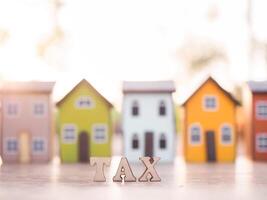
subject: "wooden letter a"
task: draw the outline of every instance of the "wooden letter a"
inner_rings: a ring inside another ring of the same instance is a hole
[[[131,169],[127,159],[126,157],[122,157],[118,168],[116,174],[113,178],[113,181],[116,182],[122,182],[123,178],[124,180],[124,182],[135,182],[136,180],[136,178],[133,173]]]

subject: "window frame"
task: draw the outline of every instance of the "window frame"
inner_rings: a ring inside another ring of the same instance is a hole
[[[162,150],[166,150],[167,148],[167,138],[165,133],[160,133],[159,140],[159,149]],[[163,139],[164,143],[165,141],[164,146],[165,147],[160,146],[163,144],[161,143]]]
[[[19,142],[18,138],[14,137],[5,137],[4,142],[4,153],[8,155],[17,155],[19,152]],[[17,147],[15,151],[12,151],[8,150],[8,143],[11,139],[12,140],[16,142],[16,147]]]
[[[266,116],[259,115],[259,106],[266,106],[267,108],[267,101],[261,100],[257,101],[256,102],[255,108],[256,106],[255,111],[257,121],[258,120],[267,120],[267,113]]]
[[[260,132],[262,133],[257,133],[256,135],[255,142],[256,144],[255,143],[256,147],[256,151],[259,153],[267,153],[267,136],[267,132]],[[259,138],[261,137],[265,137],[265,142],[266,144],[263,145],[266,146],[264,150],[259,147],[260,143],[259,145]]]
[[[218,97],[215,95],[204,95],[202,101],[202,106],[204,111],[209,112],[213,112],[218,111],[219,105]],[[215,100],[215,107],[213,108],[205,106],[207,105],[206,102],[208,98],[214,98]]]
[[[135,101],[132,101],[131,106],[131,116],[136,117],[140,115],[140,106],[138,101],[137,100],[133,100]],[[134,110],[135,109],[137,110]]]
[[[32,103],[32,112],[35,117],[46,117],[47,115],[48,106],[46,102],[44,101],[36,101]],[[37,105],[43,105],[43,112],[42,114],[38,113],[38,114],[34,111],[36,111],[35,109]]]
[[[91,109],[95,107],[95,102],[94,102],[92,97],[88,95],[82,95],[78,97],[75,101],[75,107],[78,109]],[[81,106],[80,103],[82,101],[84,101],[87,100],[92,103],[88,106],[87,105],[85,106]]]
[[[74,124],[65,124],[62,126],[61,135],[61,142],[64,144],[73,144],[77,143],[78,135],[77,126]],[[68,128],[71,127],[74,129],[74,138],[73,140],[67,139],[65,137],[65,132],[67,128]]]
[[[233,145],[234,139],[234,130],[232,125],[228,123],[225,123],[221,125],[220,128],[220,143],[223,145]],[[223,133],[224,135],[223,131],[223,127],[224,128],[226,127],[230,129],[230,135],[231,133],[230,138],[231,140],[229,142],[225,142],[223,139]]]
[[[15,118],[19,117],[20,113],[20,103],[17,101],[7,101],[5,104],[5,113],[8,118]],[[17,113],[16,111],[16,114],[10,114],[9,111],[9,106],[11,105],[16,105],[17,108],[16,109]]]
[[[139,137],[137,133],[135,133],[132,135],[131,142],[131,149],[134,150],[139,150],[140,144],[140,142]],[[137,142],[137,147],[134,147],[134,140],[138,141]]]
[[[163,100],[162,99],[159,103],[158,112],[159,116],[163,117],[167,115],[167,109],[166,102]],[[161,111],[162,107],[164,112],[163,113],[161,112],[162,110]]]
[[[108,141],[109,136],[108,134],[109,130],[108,129],[108,125],[103,123],[98,123],[100,124],[94,124],[92,127],[92,141],[93,139],[94,143],[99,144],[106,144]],[[103,141],[98,141],[100,140],[95,138],[96,130],[97,128],[101,127],[103,128],[103,126],[105,131],[104,134],[105,137]]]
[[[32,143],[31,150],[33,155],[39,155],[46,154],[47,152],[47,139],[45,137],[37,136],[39,137],[35,136],[32,138]],[[34,143],[39,140],[39,141],[43,141],[43,150],[41,151],[38,150],[37,152],[35,148],[34,150],[35,145],[34,147],[35,144]]]
[[[203,144],[203,133],[202,128],[200,124],[201,123],[193,123],[189,126],[188,133],[188,143],[193,146],[199,146]],[[192,129],[196,127],[199,128],[199,136],[200,138],[198,142],[192,141]]]

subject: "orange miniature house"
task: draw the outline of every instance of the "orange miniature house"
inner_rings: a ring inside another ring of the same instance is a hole
[[[245,115],[244,131],[245,135],[246,146],[249,154],[252,159],[262,161],[264,160],[267,161],[267,81],[249,81],[243,91],[243,98]]]
[[[227,162],[235,160],[237,135],[236,130],[236,106],[240,104],[233,96],[219,85],[213,78],[209,77],[184,103],[184,138],[184,153],[186,161],[199,162],[212,161]]]

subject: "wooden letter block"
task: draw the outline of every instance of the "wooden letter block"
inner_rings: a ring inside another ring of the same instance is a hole
[[[110,163],[111,159],[106,157],[94,157],[90,158],[90,163],[92,166],[96,166],[96,171],[93,181],[96,182],[105,182],[106,180],[104,173],[104,166],[110,166]]]
[[[126,157],[122,157],[118,168],[116,174],[113,178],[113,181],[116,182],[122,182],[123,178],[124,180],[124,182],[135,182],[136,180],[136,178],[133,173],[131,169],[127,159]]]
[[[160,159],[159,157],[153,157],[151,160],[151,157],[140,157],[139,160],[141,160],[145,166],[146,168],[144,172],[140,177],[138,180],[141,182],[145,182],[149,181],[154,182],[160,182],[161,180],[154,167],[155,165]]]

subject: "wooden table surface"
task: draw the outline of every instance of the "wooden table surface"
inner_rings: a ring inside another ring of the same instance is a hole
[[[19,165],[14,164],[10,165],[2,164],[0,170],[0,200],[11,199],[29,200],[34,199],[58,199],[95,199],[112,199],[116,200],[125,199],[173,199],[253,199],[267,199],[267,163],[260,163],[252,162],[246,158],[241,154],[237,159],[235,163],[225,164],[191,164],[185,163],[181,155],[178,155],[174,163],[170,164],[158,165],[157,170],[163,182],[157,183],[116,183],[112,182],[112,177],[115,173],[120,159],[118,155],[113,157],[111,165],[106,171],[107,182],[103,183],[97,183],[91,181],[95,170],[87,164],[60,164],[58,156],[49,164]],[[132,165],[133,173],[138,177],[142,172],[144,168],[141,164]]]

